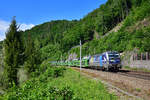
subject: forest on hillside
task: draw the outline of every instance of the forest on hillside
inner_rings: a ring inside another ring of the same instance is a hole
[[[111,50],[115,50],[119,52],[129,51],[135,49],[135,48],[139,50],[141,52],[146,52],[150,51],[150,46],[149,48],[150,42],[149,43],[150,33],[150,13],[149,0],[108,0],[107,2],[88,14],[83,18],[79,20],[74,20],[70,21],[66,20],[58,20],[44,23],[36,26],[31,29],[24,32],[22,31],[23,35],[22,36],[22,40],[26,43],[28,39],[32,39],[34,41],[36,48],[40,50],[42,60],[48,59],[51,60],[60,60],[61,56],[63,56],[63,59],[67,59],[69,53],[73,53],[74,52],[79,55],[79,48],[71,48],[77,45],[79,45],[79,41],[81,40],[83,45],[83,50],[82,48],[83,56],[91,54],[101,53],[102,52]],[[117,27],[119,26],[120,24],[120,28],[115,31],[111,31],[113,30]]]
[[[60,20],[48,22],[44,23],[24,32],[24,39],[27,40],[30,33],[32,39],[34,40],[35,44],[37,44],[41,51],[42,55],[42,59],[59,60],[62,54],[65,60],[69,51],[78,53],[79,49],[79,48],[70,49],[73,47],[77,45],[79,45],[79,41],[82,40],[83,48],[83,56],[86,55],[90,54],[99,53],[110,50],[115,50],[121,52],[127,51],[128,50],[132,50],[135,48],[139,49],[141,52],[150,51],[149,42],[148,43],[149,37],[149,33],[150,29],[149,25],[150,21],[149,22],[150,18],[149,19],[150,13],[149,0],[108,0],[106,4],[101,5],[100,7],[96,9],[92,12],[88,14],[83,18],[79,20],[68,21],[66,20]],[[111,32],[111,34],[107,35],[107,33],[108,33],[120,23],[121,23],[121,28],[116,32]],[[144,26],[141,25],[141,23],[145,23],[143,21],[144,19],[147,24]]]

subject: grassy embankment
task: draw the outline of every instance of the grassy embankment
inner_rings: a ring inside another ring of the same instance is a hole
[[[0,100],[14,100],[18,99],[20,100],[24,99],[33,100],[116,100],[117,98],[115,95],[108,93],[107,89],[105,87],[102,83],[98,81],[92,80],[84,76],[80,75],[80,73],[68,68],[55,68],[49,67],[44,73],[37,77],[35,77],[29,80],[23,84],[19,87],[14,86],[13,88],[9,90],[6,94],[0,97]]]

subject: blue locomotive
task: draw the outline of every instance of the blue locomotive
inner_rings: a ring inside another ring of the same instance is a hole
[[[104,53],[91,56],[89,60],[89,66],[92,68],[106,70],[117,70],[121,69],[121,63],[120,54],[118,52],[114,51],[107,51],[109,52],[104,52]]]

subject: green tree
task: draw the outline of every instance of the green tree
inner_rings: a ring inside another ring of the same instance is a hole
[[[15,16],[12,21],[8,31],[6,33],[6,39],[4,41],[4,75],[5,77],[4,84],[6,87],[10,87],[14,84],[18,85],[16,84],[18,84],[17,77],[17,72],[19,67],[23,62],[23,43],[21,38],[21,34],[18,30],[18,27],[16,23]]]
[[[26,59],[25,63],[25,67],[29,73],[34,72],[35,72],[35,71],[38,67],[38,66],[41,62],[40,54],[38,48],[39,50],[38,45],[37,47],[33,41],[32,39],[31,41],[31,37],[29,33],[28,36],[28,40],[26,44],[25,55]]]

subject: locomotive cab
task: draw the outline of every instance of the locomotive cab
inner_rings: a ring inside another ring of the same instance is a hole
[[[121,67],[121,63],[120,54],[117,52],[108,52],[106,53],[107,59],[107,64],[106,62],[107,66],[107,69],[110,70],[119,70]]]

